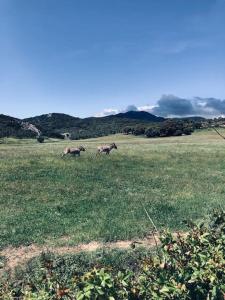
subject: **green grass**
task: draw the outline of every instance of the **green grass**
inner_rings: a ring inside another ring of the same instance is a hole
[[[43,144],[39,144],[34,140],[18,140],[10,139],[8,143],[0,145],[0,247],[33,243],[58,244],[73,244],[95,240],[107,241],[121,239],[127,239],[145,236],[151,229],[151,225],[147,218],[143,209],[143,204],[159,228],[168,227],[173,230],[185,228],[182,221],[188,219],[199,219],[206,215],[213,207],[224,206],[225,202],[225,142],[214,131],[200,131],[191,136],[151,139],[119,135],[80,141],[48,141]],[[82,152],[80,158],[71,157],[61,158],[60,154],[66,145],[83,145],[87,148],[87,152]],[[111,141],[116,142],[118,149],[113,151],[109,157],[104,155],[96,157],[96,146]]]

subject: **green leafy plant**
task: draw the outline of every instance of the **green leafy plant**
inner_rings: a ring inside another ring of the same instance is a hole
[[[67,268],[62,269],[63,264],[63,260],[60,261],[60,269],[57,261],[51,259],[51,255],[43,254],[40,260],[40,265],[26,276],[22,277],[19,282],[9,278],[1,285],[0,299],[5,299],[10,300],[16,297],[19,299],[58,299],[97,300],[132,299],[130,300],[147,299],[152,299],[217,300],[221,300],[225,298],[225,212],[221,210],[213,212],[210,221],[197,224],[188,221],[189,231],[186,233],[179,233],[173,234],[166,231],[162,233],[160,239],[161,241],[159,253],[150,255],[146,257],[140,257],[139,264],[139,268],[134,271],[128,269],[122,271],[111,268],[96,267],[85,273],[73,272]]]

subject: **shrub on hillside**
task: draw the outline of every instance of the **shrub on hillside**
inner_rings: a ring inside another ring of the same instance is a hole
[[[162,299],[207,300],[207,299],[216,300],[225,299],[225,211],[218,211],[213,214],[210,222],[197,224],[188,223],[190,230],[185,234],[180,234],[174,235],[168,232],[164,232],[161,236],[161,241],[160,248],[157,255],[150,256],[146,259],[140,258],[139,265],[141,266],[135,271],[129,269],[120,271],[113,270],[113,267],[109,268],[94,267],[91,271],[82,274],[78,272],[75,274],[69,269],[62,266],[60,270],[56,268],[54,260],[49,260],[48,257],[43,256],[41,267],[31,273],[17,282],[9,280],[2,283],[0,295],[1,299],[12,299],[19,297],[18,299],[75,299],[79,300],[90,299],[102,300],[125,299],[139,300],[144,299]]]
[[[182,136],[180,135],[184,134],[182,130],[179,129],[174,132],[174,136]]]
[[[159,137],[160,135],[160,130],[156,128],[149,128],[147,129],[146,129],[145,133],[146,137],[150,138]]]
[[[136,135],[143,135],[145,132],[145,127],[141,126],[136,126],[133,131],[133,134]]]
[[[129,134],[133,134],[134,130],[134,128],[129,126],[127,126],[122,129],[122,133],[128,135]]]
[[[43,143],[45,139],[44,138],[43,136],[37,136],[37,142],[42,143]]]
[[[183,129],[183,133],[186,135],[192,135],[190,134],[194,131],[192,127],[186,127]]]

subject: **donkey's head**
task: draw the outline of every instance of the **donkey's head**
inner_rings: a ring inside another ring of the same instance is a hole
[[[112,150],[113,148],[116,149],[117,149],[117,147],[115,143],[112,143],[111,146]]]
[[[86,151],[86,149],[82,146],[80,146],[78,147],[80,151]]]

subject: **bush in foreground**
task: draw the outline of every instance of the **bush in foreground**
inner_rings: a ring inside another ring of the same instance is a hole
[[[164,232],[161,236],[161,243],[156,254],[139,258],[139,267],[134,269],[128,268],[119,271],[109,267],[95,266],[88,272],[71,271],[62,265],[60,269],[56,266],[54,261],[45,255],[42,256],[40,268],[33,270],[17,282],[9,279],[2,283],[1,288],[0,299],[30,299],[75,299],[79,300],[90,299],[108,300],[121,299],[194,299],[198,300],[205,299],[225,299],[225,212],[221,211],[217,211],[213,215],[210,222],[197,224],[189,223],[189,232],[185,234],[178,234],[174,235],[168,232]]]

